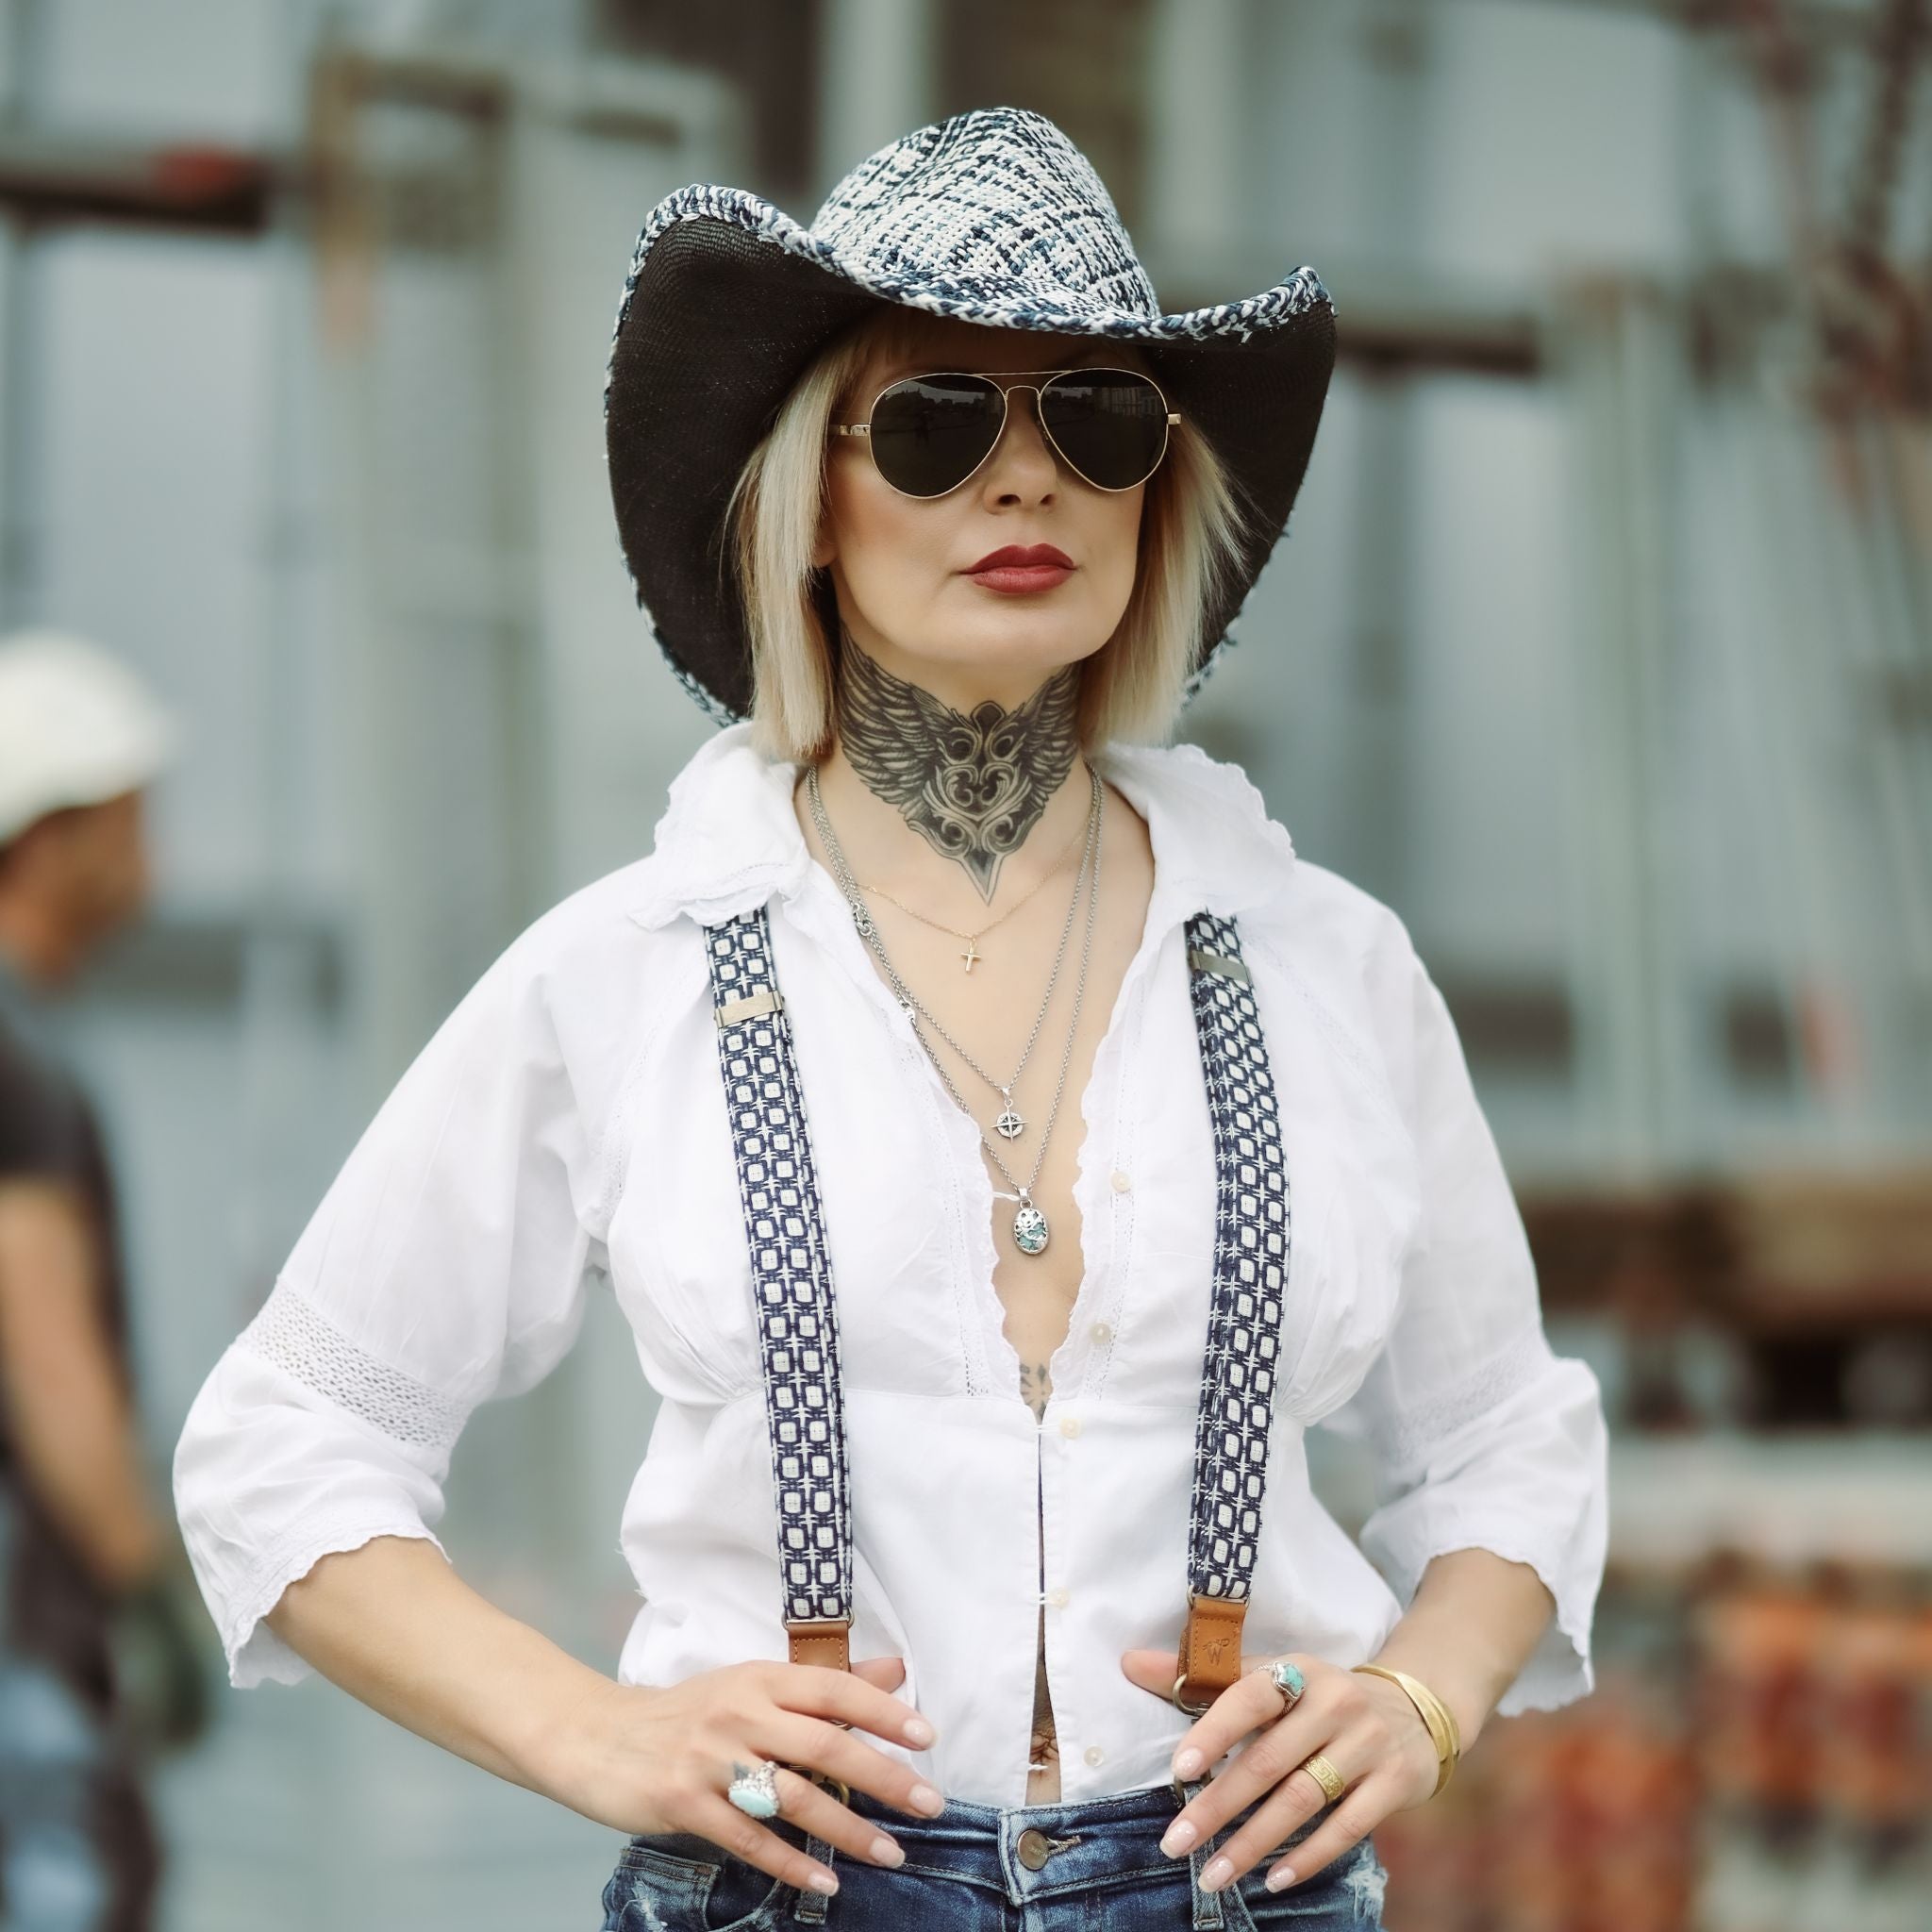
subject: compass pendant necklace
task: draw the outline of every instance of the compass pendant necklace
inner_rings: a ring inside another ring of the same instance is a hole
[[[979,1128],[981,1144],[1014,1191],[997,1196],[1018,1203],[1011,1228],[1014,1241],[1024,1255],[1036,1256],[1046,1248],[1051,1231],[1046,1217],[1031,1197],[1059,1107],[1084,996],[1099,889],[1098,854],[1104,791],[1097,774],[1089,766],[1092,793],[1087,845],[1069,908],[1068,929],[1091,866],[1093,873],[1073,1009],[1056,1088],[1031,1174],[1024,1185],[1015,1178],[993,1144]],[[858,929],[873,949],[956,1104],[972,1118],[971,1108],[918,1026],[922,1014],[971,1066],[974,1064],[917,1000],[893,967],[848,870],[819,795],[816,766],[808,771],[808,794],[821,836],[833,859]],[[1014,1116],[1013,1132],[1007,1132],[1006,1116],[1012,1113],[1009,1090],[1002,1088],[1009,1106],[997,1124],[1004,1138],[1012,1139],[1024,1124]],[[1063,927],[1059,953],[1064,954],[1067,933]],[[1045,1010],[1044,1003],[1034,1029],[1036,1034]],[[1061,958],[1057,956],[1053,974],[1057,976]]]

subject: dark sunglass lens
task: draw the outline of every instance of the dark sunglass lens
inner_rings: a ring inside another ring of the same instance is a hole
[[[988,379],[966,375],[913,377],[893,385],[876,401],[872,413],[871,443],[880,474],[896,489],[914,496],[937,496],[956,487],[975,469],[995,443],[1003,419],[1003,403],[999,387]]]
[[[1091,482],[1104,489],[1124,490],[1150,476],[1163,455],[1167,439],[1166,406],[1160,391],[1149,378],[1128,371],[1092,370],[1056,376],[1041,397],[1044,423],[1067,460]]]

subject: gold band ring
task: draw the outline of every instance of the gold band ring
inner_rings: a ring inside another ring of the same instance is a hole
[[[1322,1788],[1328,1802],[1332,1802],[1340,1798],[1346,1790],[1346,1782],[1330,1761],[1318,1752],[1304,1761],[1300,1768],[1308,1772]]]

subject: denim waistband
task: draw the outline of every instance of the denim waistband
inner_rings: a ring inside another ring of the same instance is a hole
[[[905,1869],[985,1886],[1010,1899],[1037,1898],[1101,1884],[1112,1885],[1139,1874],[1171,1874],[1188,1869],[1189,1857],[1171,1857],[1158,1843],[1174,1816],[1208,1786],[1208,1779],[1170,1780],[1094,1799],[1001,1807],[951,1798],[937,1818],[916,1818],[858,1788],[849,1791],[848,1808],[884,1826],[906,1852]],[[1237,1813],[1193,1853],[1198,1864],[1242,1824],[1253,1805]],[[1297,1842],[1318,1827],[1332,1807],[1325,1806],[1282,1842]]]

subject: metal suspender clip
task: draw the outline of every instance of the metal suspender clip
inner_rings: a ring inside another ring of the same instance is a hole
[[[1188,964],[1196,970],[1213,973],[1247,984],[1252,984],[1252,976],[1244,962],[1191,944],[1188,949]]]
[[[719,1005],[715,1009],[716,1025],[721,1029],[741,1022],[783,1009],[783,1002],[774,987],[767,987],[744,997]]]

